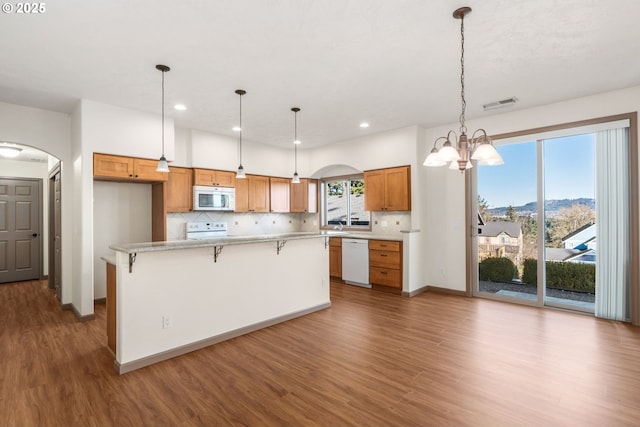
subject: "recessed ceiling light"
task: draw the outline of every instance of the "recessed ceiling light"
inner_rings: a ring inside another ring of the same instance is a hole
[[[175,106],[174,104],[174,109],[181,111],[183,111],[187,110],[187,107],[185,105],[181,104],[176,104]]]
[[[9,158],[15,158],[21,153],[22,149],[12,144],[3,144],[1,145],[0,146],[0,156],[6,157]]]
[[[235,126],[231,129],[234,131],[239,132],[241,131],[241,127],[239,126]]]
[[[369,123],[365,122],[361,122],[359,126],[362,128],[368,128],[370,126]]]
[[[293,143],[298,145],[301,144],[301,141],[297,139],[293,141]]]

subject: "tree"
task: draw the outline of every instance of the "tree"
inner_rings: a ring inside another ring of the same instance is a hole
[[[515,208],[511,205],[509,205],[506,209],[506,215],[507,221],[511,222],[515,222],[517,220],[517,216]]]
[[[547,231],[546,240],[549,247],[554,247],[559,248],[563,247],[562,238],[576,230],[588,224],[594,223],[596,218],[595,213],[589,206],[577,203],[568,208],[561,208],[557,216],[547,221]]]
[[[488,211],[489,206],[487,201],[479,195],[477,196],[478,200],[478,212],[484,221],[489,221],[493,219],[493,215],[491,215]]]

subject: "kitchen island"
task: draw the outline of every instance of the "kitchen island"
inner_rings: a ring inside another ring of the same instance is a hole
[[[301,232],[272,235],[225,237],[211,239],[110,245],[115,252],[115,296],[110,296],[115,301],[115,371],[124,373],[278,323],[330,307],[328,257],[328,238],[345,234],[338,232]]]

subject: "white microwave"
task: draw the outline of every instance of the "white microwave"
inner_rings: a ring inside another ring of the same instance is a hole
[[[235,207],[235,188],[229,187],[194,186],[193,187],[193,211],[234,211]]]

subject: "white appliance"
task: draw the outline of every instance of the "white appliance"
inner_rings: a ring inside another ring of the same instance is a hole
[[[342,238],[342,280],[349,284],[371,288],[369,281],[369,259],[368,240],[364,239],[358,239]]]
[[[194,211],[234,211],[235,207],[235,188],[229,187],[194,186],[193,187],[193,199]]]
[[[186,238],[189,240],[195,240],[208,239],[227,236],[227,222],[190,222],[186,224]]]

